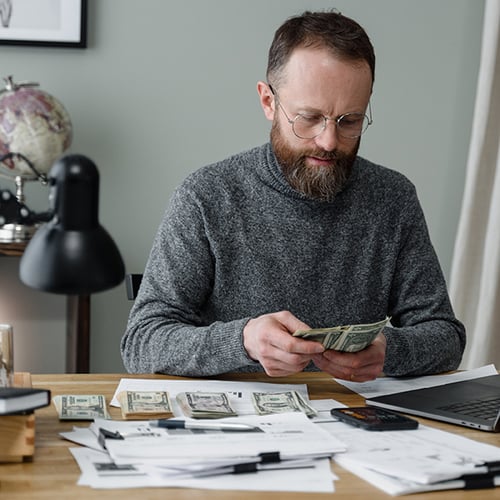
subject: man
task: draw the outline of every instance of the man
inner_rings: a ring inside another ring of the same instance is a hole
[[[333,376],[360,382],[370,380],[384,373],[393,376],[435,373],[457,368],[465,346],[465,329],[453,315],[442,274],[413,185],[402,175],[357,156],[361,136],[371,122],[370,98],[374,79],[375,55],[367,34],[356,22],[336,12],[307,13],[287,20],[276,32],[269,54],[267,81],[256,84],[261,105],[272,126],[270,143],[205,167],[189,176],[175,192],[157,234],[121,346],[125,367],[131,372],[158,372],[189,376],[207,376],[225,372],[264,371],[271,376],[282,376],[305,370],[321,370]],[[390,315],[391,323],[369,346],[356,354],[324,349],[321,343],[292,336],[295,330],[379,321]]]

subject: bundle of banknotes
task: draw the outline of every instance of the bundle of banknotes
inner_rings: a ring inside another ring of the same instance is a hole
[[[56,408],[60,420],[92,420],[96,418],[110,419],[110,416],[107,410],[105,396],[101,395],[60,395],[53,398],[53,402]]]
[[[227,394],[222,392],[184,392],[178,394],[176,399],[185,415],[194,418],[220,418],[238,415],[232,408]],[[260,415],[289,412],[302,412],[309,416],[313,416],[317,414],[315,410],[311,407],[300,393],[294,390],[282,392],[256,392],[252,393],[252,402],[256,412]]]
[[[252,393],[252,401],[256,412],[260,415],[289,412],[302,412],[309,416],[316,416],[317,414],[316,410],[309,405],[299,392],[295,391],[287,391],[285,392],[256,392]]]
[[[377,335],[381,332],[385,325],[389,322],[390,318],[388,316],[383,320],[375,323],[347,325],[333,327],[304,330],[297,330],[292,336],[300,337],[309,340],[313,340],[322,343],[325,349],[330,349],[348,352],[357,352],[363,349],[373,342]]]
[[[238,416],[231,406],[227,394],[222,392],[182,392],[177,394],[176,399],[180,407],[185,415],[194,418],[203,418],[207,419],[218,418],[222,418],[232,416]]]
[[[120,404],[123,418],[138,420],[171,418],[173,414],[172,407],[168,392],[164,391],[122,391],[116,396]],[[182,392],[176,395],[177,402],[185,415],[193,418],[208,419],[223,418],[237,415],[230,403],[228,395],[223,392]],[[110,419],[106,404],[105,395],[60,395],[54,397],[53,401],[61,420],[92,420],[96,418]],[[256,411],[260,415],[288,412],[302,412],[309,416],[315,416],[316,412],[299,392],[291,390],[282,392],[252,392],[252,402]]]
[[[164,391],[123,391],[116,395],[121,407],[121,411],[123,419],[132,419],[136,420],[147,419],[159,419],[170,418],[173,416],[172,407],[168,392]]]

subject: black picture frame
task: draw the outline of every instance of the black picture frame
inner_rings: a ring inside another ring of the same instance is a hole
[[[39,0],[24,0],[18,4],[18,17],[15,18],[16,0],[0,0],[0,45],[81,48],[87,48],[87,0],[61,0],[46,2]]]

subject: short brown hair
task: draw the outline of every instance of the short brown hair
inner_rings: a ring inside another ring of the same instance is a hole
[[[370,68],[373,82],[375,75],[375,53],[371,42],[366,32],[358,23],[336,11],[330,11],[314,12],[306,11],[302,14],[290,18],[281,25],[276,32],[269,51],[267,71],[267,81],[277,88],[283,75],[282,71],[296,47],[310,47],[327,48],[337,57],[347,60],[358,61],[363,60],[367,62]]]

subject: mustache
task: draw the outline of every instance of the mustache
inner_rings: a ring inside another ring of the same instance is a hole
[[[323,160],[331,161],[332,160],[337,160],[343,157],[342,153],[340,153],[336,150],[334,150],[329,152],[327,151],[314,151],[304,152],[303,157],[312,157],[317,158]]]

